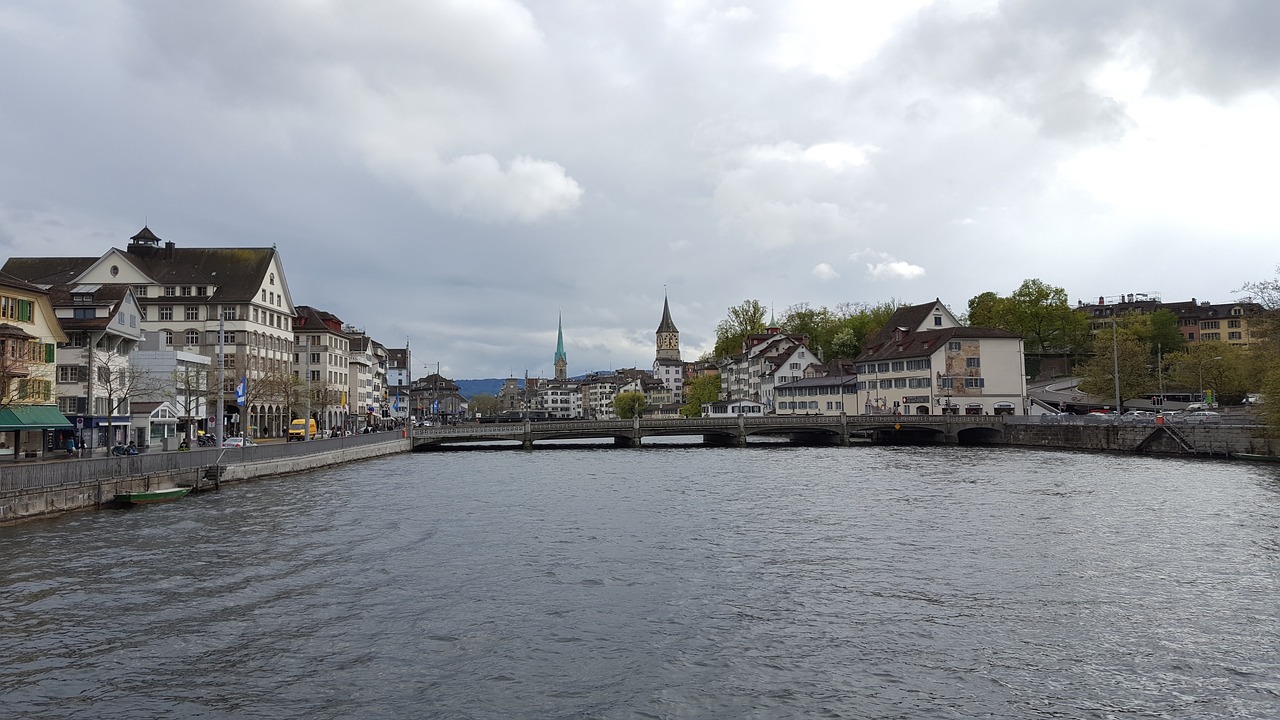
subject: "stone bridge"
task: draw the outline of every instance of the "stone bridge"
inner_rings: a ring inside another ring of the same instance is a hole
[[[531,450],[537,442],[586,439],[612,439],[616,446],[638,447],[645,437],[701,435],[706,444],[733,446],[746,444],[752,436],[780,438],[803,444],[847,445],[852,437],[887,443],[919,443],[984,444],[1001,442],[1005,417],[951,415],[857,416],[837,415],[833,416],[782,416],[719,418],[637,418],[629,420],[585,420],[482,424],[474,423],[416,428],[412,431],[412,444],[415,451],[437,447],[501,441],[514,441]]]

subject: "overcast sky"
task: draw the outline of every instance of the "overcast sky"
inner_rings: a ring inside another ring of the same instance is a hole
[[[148,225],[159,237],[183,247],[277,246],[294,301],[330,311],[389,346],[411,345],[415,365],[458,378],[552,375],[557,314],[562,312],[570,372],[650,365],[665,291],[687,360],[710,348],[727,307],[751,298],[776,308],[941,299],[958,313],[981,291],[1008,293],[1033,276],[1065,288],[1073,301],[1131,292],[1226,303],[1245,281],[1272,278],[1280,258],[1280,61],[1280,2],[1147,0],[817,2],[413,0],[220,0],[207,2],[6,0],[0,11],[0,256],[99,255]]]

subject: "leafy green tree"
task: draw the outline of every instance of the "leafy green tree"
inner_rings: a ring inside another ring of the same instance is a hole
[[[613,400],[614,413],[621,419],[631,419],[635,417],[642,416],[647,404],[644,394],[636,391],[618,393]]]
[[[821,354],[822,359],[833,357],[831,351],[835,335],[842,330],[840,318],[833,312],[825,307],[815,309],[809,307],[806,302],[788,307],[779,326],[786,333],[802,334],[810,338],[809,348]]]
[[[496,416],[501,410],[501,402],[494,395],[478,394],[468,400],[468,407],[471,413],[475,416],[489,417]]]
[[[716,358],[726,358],[741,352],[743,343],[749,335],[764,332],[766,328],[764,323],[765,309],[758,300],[747,300],[737,306],[728,308],[728,317],[717,324],[714,354]]]
[[[1252,333],[1257,325],[1256,334],[1261,336],[1263,342],[1249,349],[1254,387],[1262,391],[1264,402],[1256,408],[1261,414],[1271,436],[1280,436],[1280,264],[1276,268],[1276,277],[1270,279],[1245,283],[1238,292],[1246,292],[1265,309],[1264,315],[1250,323]]]
[[[682,416],[689,417],[700,417],[702,412],[702,405],[719,399],[721,388],[721,378],[719,374],[711,374],[694,377],[684,385],[684,394],[686,401],[679,410]]]
[[[1112,337],[1111,332],[1098,335],[1092,358],[1077,370],[1082,378],[1079,387],[1081,391],[1104,400],[1109,405],[1114,404],[1116,393],[1116,379],[1118,376],[1120,401],[1148,395],[1156,388],[1156,380],[1149,363],[1146,348],[1141,342],[1131,337]],[[1118,350],[1118,363],[1119,373],[1117,377],[1115,360],[1117,353],[1113,350]]]
[[[1169,358],[1169,376],[1177,387],[1190,391],[1212,390],[1216,402],[1223,404],[1236,404],[1257,385],[1258,379],[1251,350],[1221,342],[1201,342],[1189,346],[1187,351]]]

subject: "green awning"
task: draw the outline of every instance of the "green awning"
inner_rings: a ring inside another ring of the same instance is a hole
[[[72,424],[55,406],[11,406],[0,409],[0,432],[53,429],[58,428],[72,428]]]

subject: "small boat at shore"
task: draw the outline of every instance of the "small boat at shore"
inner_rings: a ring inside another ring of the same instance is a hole
[[[1280,462],[1280,456],[1248,453],[1231,453],[1230,457],[1234,459],[1269,462]]]
[[[185,496],[191,491],[191,487],[177,487],[161,490],[152,490],[114,494],[114,501],[121,504],[130,505],[151,504],[176,500]]]

